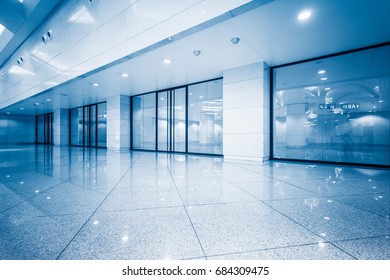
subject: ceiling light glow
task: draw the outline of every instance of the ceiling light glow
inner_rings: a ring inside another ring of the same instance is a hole
[[[6,29],[1,23],[0,26],[0,37]]]
[[[98,87],[99,85],[99,84],[95,82],[91,84],[95,87]]]
[[[324,81],[328,79],[327,77],[322,77],[321,80]]]
[[[128,76],[128,74],[126,73],[122,73],[122,77],[127,78]]]
[[[165,60],[164,58],[163,62],[166,64],[170,64],[171,62],[171,60],[166,58]]]
[[[325,74],[326,72],[326,70],[322,69],[318,71],[318,74]]]
[[[306,11],[302,11],[301,14],[300,12],[297,18],[301,21],[305,21],[306,20],[311,16],[311,12],[308,10],[304,10]]]

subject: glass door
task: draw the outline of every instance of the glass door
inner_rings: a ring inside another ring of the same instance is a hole
[[[157,96],[157,151],[180,152],[186,152],[186,87],[165,91],[158,92]]]

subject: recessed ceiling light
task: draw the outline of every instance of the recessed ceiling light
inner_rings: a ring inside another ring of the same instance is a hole
[[[163,62],[166,64],[170,64],[171,62],[171,60],[166,58],[165,60],[164,58]]]
[[[297,18],[302,21],[306,20],[311,16],[311,12],[308,10],[304,10],[306,11],[303,11],[299,14]]]
[[[328,87],[326,88],[324,89],[328,91],[332,88]]]
[[[382,100],[377,101],[380,103],[381,103],[385,102]]]
[[[318,71],[318,74],[322,74],[327,73],[325,72],[327,71],[322,69]]]
[[[194,50],[193,53],[195,56],[199,56],[201,53],[201,51],[199,50]]]
[[[20,107],[20,110],[24,110],[23,106],[21,109]]]
[[[35,105],[38,106],[41,104],[37,102],[36,101]]]
[[[125,78],[129,77],[128,76],[128,74],[126,73],[122,73],[122,75],[121,76]]]
[[[95,82],[91,84],[94,86],[97,87],[99,86],[99,84]]]
[[[203,96],[199,96],[200,99],[203,99]]]
[[[232,45],[233,44],[238,44],[240,42],[240,38],[238,37],[235,37],[231,38]]]
[[[327,77],[322,77],[321,80],[324,81],[328,79]]]
[[[49,102],[52,100],[49,98],[47,98],[46,101]]]

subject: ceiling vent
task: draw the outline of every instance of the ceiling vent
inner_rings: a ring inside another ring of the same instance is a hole
[[[49,29],[46,34],[48,39],[51,40],[53,36],[53,32],[52,29]]]
[[[23,64],[24,60],[23,56],[22,56],[18,59],[17,60],[17,64],[20,66]]]
[[[43,43],[46,44],[47,44],[48,40],[46,33],[45,35],[44,33],[44,36],[43,34],[41,38]]]

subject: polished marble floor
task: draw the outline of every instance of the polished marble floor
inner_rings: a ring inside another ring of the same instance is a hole
[[[113,152],[102,149],[65,148],[37,146],[0,147],[0,259],[284,259],[390,259],[390,169],[381,169],[328,165],[276,162],[257,164],[225,162],[221,157],[190,156],[147,152]]]

